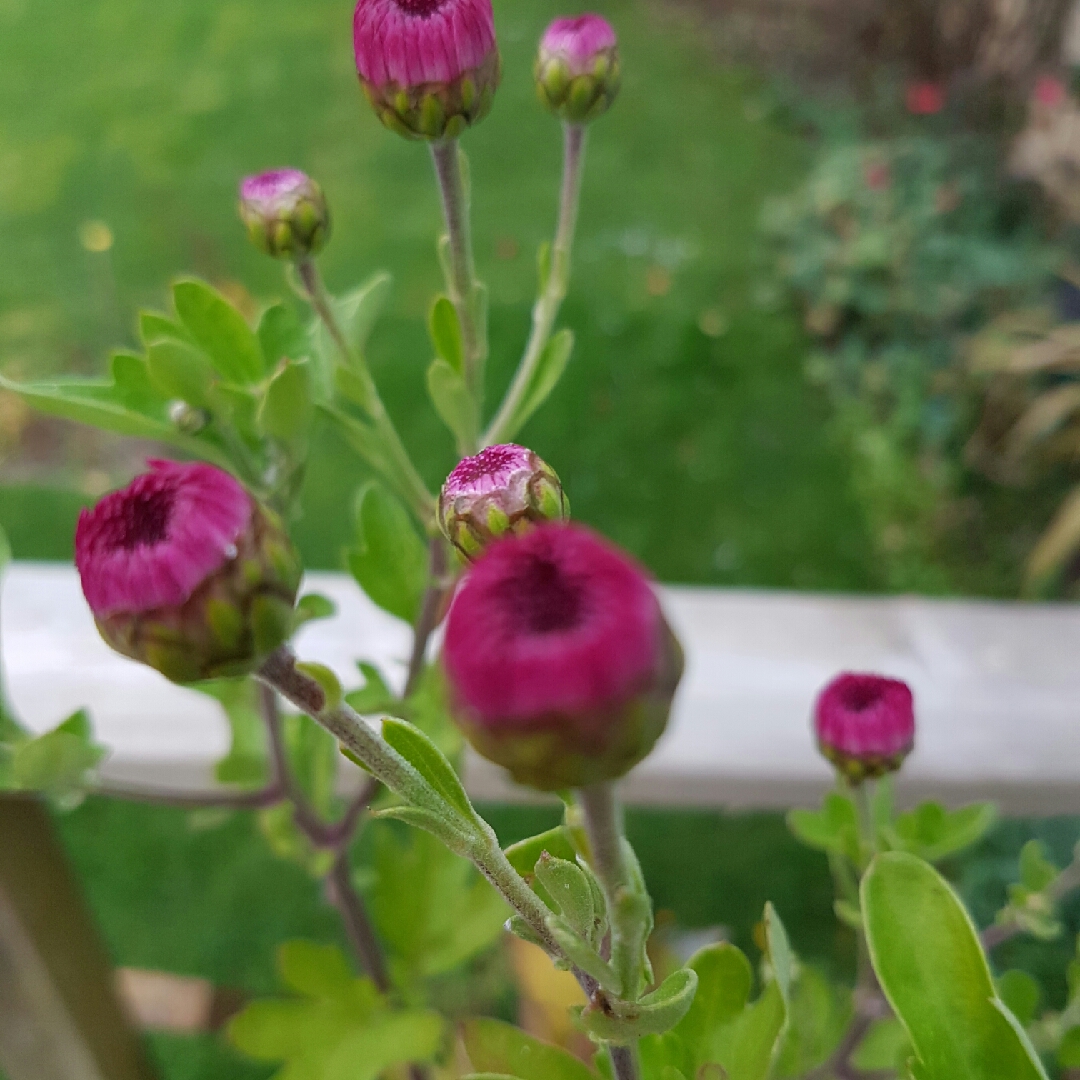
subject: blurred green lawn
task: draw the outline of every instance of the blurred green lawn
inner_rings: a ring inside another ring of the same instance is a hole
[[[322,262],[331,286],[343,289],[380,267],[398,281],[393,306],[371,345],[377,375],[426,476],[435,485],[452,462],[450,442],[426,401],[422,377],[430,356],[421,319],[439,282],[432,244],[440,222],[426,149],[384,131],[366,109],[352,68],[349,0],[192,0],[169,6],[142,0],[0,0],[0,366],[23,377],[55,370],[101,370],[110,345],[131,343],[136,309],[163,305],[167,280],[181,271],[200,273],[223,285],[240,281],[262,302],[283,292],[279,267],[249,248],[233,212],[237,178],[284,162],[306,168],[324,183],[334,210],[337,233]],[[862,590],[878,584],[862,518],[849,494],[846,462],[823,439],[823,408],[800,378],[803,341],[796,322],[778,303],[756,232],[762,197],[795,184],[806,150],[778,120],[767,88],[746,73],[720,69],[679,18],[638,0],[610,0],[601,6],[621,32],[626,84],[616,108],[592,130],[574,280],[563,318],[579,335],[566,381],[523,435],[564,477],[577,515],[631,548],[665,580]],[[491,405],[510,374],[528,325],[536,246],[552,229],[559,163],[559,126],[535,103],[530,71],[535,40],[559,7],[542,0],[495,2],[506,73],[491,116],[464,140],[472,161],[478,262],[492,289]],[[353,458],[337,444],[325,444],[308,486],[300,538],[310,565],[335,566],[350,523],[343,509],[361,476]],[[18,554],[67,558],[75,499],[7,489],[0,498],[0,522],[12,529]],[[116,239],[111,251],[94,253],[80,245],[80,228],[104,221]]]

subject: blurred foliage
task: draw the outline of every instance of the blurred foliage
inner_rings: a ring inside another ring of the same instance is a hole
[[[958,489],[962,440],[971,404],[958,359],[960,340],[1001,310],[1044,287],[1056,256],[1041,238],[1037,213],[1023,193],[1000,180],[994,143],[971,136],[939,137],[924,133],[871,142],[827,143],[805,184],[788,198],[769,200],[762,222],[777,251],[779,275],[803,305],[805,326],[820,344],[805,362],[808,378],[825,389],[834,407],[833,428],[852,454],[853,483],[872,530],[890,588],[938,592],[950,585],[936,549],[946,505]]]

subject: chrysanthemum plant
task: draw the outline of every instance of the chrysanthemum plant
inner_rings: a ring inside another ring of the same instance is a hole
[[[555,20],[540,43],[534,74],[541,102],[564,123],[564,167],[555,240],[543,249],[532,327],[518,369],[497,408],[485,409],[486,305],[471,253],[468,172],[457,140],[490,110],[501,70],[489,0],[359,0],[353,26],[362,90],[386,128],[430,145],[447,228],[438,246],[447,288],[431,305],[428,392],[461,457],[438,494],[428,490],[382,401],[365,359],[365,342],[386,293],[385,274],[339,297],[326,291],[315,258],[330,239],[330,214],[319,184],[294,168],[263,173],[240,184],[240,215],[255,245],[280,261],[308,317],[286,302],[267,307],[254,327],[207,283],[186,278],[173,287],[173,313],[141,315],[143,351],[114,354],[108,379],[5,385],[45,412],[173,447],[189,462],[161,461],[79,518],[75,561],[101,635],[119,652],[220,700],[232,724],[233,748],[217,768],[218,791],[180,796],[112,787],[94,774],[102,754],[83,711],[36,739],[0,709],[0,788],[44,791],[67,803],[87,791],[257,812],[272,848],[326,882],[361,974],[336,949],[297,941],[281,949],[280,971],[291,997],[251,1004],[230,1023],[232,1043],[255,1058],[282,1063],[281,1080],[370,1080],[382,1076],[587,1080],[599,1074],[567,1052],[494,1020],[472,1019],[457,1030],[431,1005],[430,980],[475,958],[506,929],[540,948],[581,985],[576,1024],[596,1043],[595,1069],[617,1080],[765,1080],[769,1075],[848,1078],[902,1074],[921,1080],[1047,1075],[1020,1019],[1031,990],[1020,974],[994,984],[984,949],[1020,931],[1055,934],[1054,905],[1078,874],[1056,871],[1035,848],[1024,853],[1024,881],[982,943],[954,893],[930,865],[977,840],[993,819],[986,805],[949,813],[933,803],[895,815],[887,779],[914,745],[914,704],[905,684],[875,676],[844,675],[823,692],[814,717],[820,749],[837,767],[838,784],[820,812],[792,812],[794,833],[827,854],[838,884],[837,915],[859,938],[860,977],[853,995],[795,961],[775,910],[764,910],[759,994],[747,956],[726,942],[706,947],[682,966],[655,973],[649,958],[652,909],[639,863],[624,836],[614,783],[652,750],[665,727],[684,661],[645,573],[623,553],[569,519],[569,501],[553,468],[513,440],[555,386],[572,353],[572,332],[554,328],[567,285],[587,126],[613,104],[620,82],[615,32],[599,15]],[[360,659],[365,685],[348,691],[318,658],[297,658],[290,640],[304,622],[333,613],[327,599],[299,592],[302,565],[288,535],[318,422],[335,426],[358,456],[358,544],[347,567],[374,603],[414,627],[414,647],[399,679]],[[564,823],[504,850],[459,781],[462,737],[520,782],[564,799]],[[1080,1004],[1036,1026],[1038,1049],[1076,1053]],[[343,755],[363,770],[348,799],[335,786]],[[355,840],[370,829],[375,866],[357,874]],[[438,656],[431,636],[446,621]]]

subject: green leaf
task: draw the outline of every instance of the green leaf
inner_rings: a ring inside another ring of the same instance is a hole
[[[352,708],[362,714],[373,714],[392,710],[398,703],[396,696],[390,688],[376,666],[367,662],[360,662],[358,666],[365,679],[365,685],[346,694],[345,699]]]
[[[516,434],[540,407],[557,385],[569,361],[574,345],[573,331],[564,328],[552,336],[545,346],[527,389],[509,425],[506,434],[508,438]]]
[[[687,965],[698,974],[698,990],[687,1013],[672,1032],[680,1038],[689,1056],[687,1067],[692,1073],[709,1060],[716,1034],[740,1015],[747,1004],[753,980],[752,968],[745,955],[735,946],[725,942],[707,946],[695,954]]]
[[[374,818],[396,820],[412,826],[437,838],[452,852],[462,856],[469,848],[469,843],[472,838],[470,834],[464,831],[456,817],[451,819],[446,814],[418,807],[406,805],[394,805],[372,813]]]
[[[282,303],[277,303],[266,309],[260,318],[257,335],[264,361],[264,370],[274,370],[282,359],[299,360],[310,357],[313,351],[310,334],[301,322],[292,308]]]
[[[440,1050],[446,1025],[444,1019],[435,1011],[414,1009],[406,1011],[380,1013],[362,1028],[344,1036],[337,1047],[328,1055],[322,1074],[322,1080],[374,1080],[394,1065],[432,1061]]]
[[[895,1069],[900,1071],[908,1060],[912,1058],[913,1051],[906,1031],[900,1021],[892,1016],[874,1023],[853,1057],[853,1061],[856,1066],[865,1070],[886,1069]]]
[[[552,914],[547,917],[546,924],[547,928],[571,964],[579,968],[598,982],[602,988],[617,996],[621,996],[623,992],[622,980],[613,967],[601,957],[597,948],[578,935],[564,919]]]
[[[460,449],[470,448],[475,442],[478,423],[476,404],[461,375],[444,359],[435,359],[427,370],[427,388],[437,414],[455,437]]]
[[[462,1028],[462,1040],[470,1062],[474,1068],[486,1073],[506,1074],[523,1080],[597,1080],[597,1075],[582,1062],[566,1051],[527,1034],[507,1023],[489,1018],[474,1018],[466,1021]]]
[[[448,297],[440,296],[435,299],[429,318],[429,333],[437,356],[443,360],[460,376],[464,372],[464,351],[462,333],[456,310]]]
[[[768,958],[772,971],[772,976],[779,988],[785,1003],[789,1001],[790,989],[793,976],[794,959],[785,929],[773,905],[767,902],[764,911],[764,920]]]
[[[307,593],[298,599],[294,613],[294,630],[310,622],[330,618],[336,614],[337,608],[333,600],[321,594],[315,593]]]
[[[603,1041],[628,1042],[646,1035],[661,1034],[676,1026],[690,1010],[699,977],[692,968],[680,968],[667,977],[658,989],[634,1002],[615,1001],[610,1003],[607,1011],[589,1006],[581,1014],[581,1022],[589,1034]]]
[[[1058,1063],[1064,1068],[1080,1068],[1080,1026],[1075,1026],[1066,1031],[1058,1048],[1057,1055]]]
[[[577,853],[572,842],[569,829],[563,824],[535,836],[524,839],[506,848],[505,855],[515,870],[528,881],[533,877],[536,865],[542,854],[546,852],[553,857],[572,861],[576,859]]]
[[[467,822],[472,823],[476,818],[476,813],[457,774],[444,755],[427,736],[412,724],[396,718],[385,718],[382,724],[382,734],[387,743],[407,760],[428,783],[443,801]]]
[[[310,368],[308,362],[290,360],[280,366],[271,379],[258,412],[258,426],[265,434],[287,443],[295,442],[309,434],[314,414],[313,392]]]
[[[1046,889],[1056,878],[1060,872],[1058,867],[1049,859],[1046,847],[1040,840],[1030,840],[1021,849],[1019,864],[1021,882],[1029,892],[1040,892]]]
[[[1044,1069],[1022,1030],[997,996],[974,926],[955,893],[932,867],[908,853],[894,852],[877,856],[864,876],[861,889],[865,927],[873,964],[887,998],[908,1032],[924,1076],[929,1080],[1047,1080]]]
[[[296,823],[294,806],[289,802],[281,802],[259,811],[257,817],[259,829],[274,855],[281,859],[295,864],[315,879],[322,879],[330,872],[335,857],[332,851],[315,847]]]
[[[173,287],[173,298],[178,317],[202,350],[208,355],[213,366],[225,380],[241,384],[255,383],[265,372],[262,349],[257,338],[240,313],[218,292],[202,280],[188,279],[176,282]]]
[[[336,318],[348,343],[357,353],[362,354],[372,330],[388,299],[392,285],[392,277],[387,273],[380,271],[354,289],[331,301]],[[322,355],[339,359],[337,351],[324,327],[320,324],[317,333]]]
[[[406,832],[383,822],[372,826],[375,874],[367,890],[370,910],[378,932],[388,951],[391,967],[399,984],[409,987],[417,981],[448,972],[493,945],[499,938],[509,910],[499,894],[463,859],[448,851],[439,840],[425,832],[411,830]]]
[[[801,1077],[822,1064],[838,1046],[851,1018],[850,993],[832,985],[828,979],[813,967],[801,965],[791,990],[786,1027],[774,1069],[775,1076]],[[895,1054],[881,1067],[892,1066],[896,1060]]]
[[[317,410],[333,421],[344,438],[359,456],[374,470],[383,476],[393,481],[395,475],[387,457],[381,437],[369,423],[345,414],[337,409],[320,405]]]
[[[597,942],[597,931],[603,923],[605,915],[603,906],[598,910],[596,904],[596,891],[584,869],[574,862],[553,857],[545,852],[539,858],[535,867],[536,877],[557,906],[558,911],[574,933],[589,943]]]
[[[246,787],[260,787],[268,776],[266,728],[259,707],[257,683],[246,677],[204,681],[192,684],[192,688],[217,700],[225,713],[230,727],[231,741],[228,754],[215,765],[215,779],[224,784],[234,784]]]
[[[727,1072],[729,1080],[765,1080],[769,1075],[783,1035],[787,1016],[783,996],[776,981],[768,984],[757,1000],[751,1005],[730,1025],[720,1031],[714,1039],[714,1055]]]
[[[318,814],[325,818],[332,818],[335,806],[334,792],[338,763],[338,744],[334,736],[304,714],[297,714],[284,717],[284,734],[287,752],[294,776]]]
[[[415,622],[427,581],[428,559],[426,546],[418,534],[409,515],[400,502],[379,484],[371,483],[362,488],[357,505],[357,546],[347,553],[348,568],[365,593],[382,609],[409,623]]]
[[[195,407],[207,409],[211,403],[214,372],[205,354],[196,347],[172,340],[163,340],[148,347],[147,354],[148,371],[150,382],[159,395],[168,398],[180,399]]]
[[[37,737],[21,740],[14,744],[8,767],[11,785],[17,790],[40,792],[68,803],[79,796],[87,776],[105,756],[106,750],[93,742],[89,714],[84,710],[78,710],[51,731]]]
[[[15,742],[30,737],[19,722],[7,696],[3,680],[3,668],[0,664],[0,790],[10,784],[9,771],[9,745]],[[12,552],[6,532],[0,526],[0,580],[12,559]]]
[[[335,946],[320,944],[305,940],[293,940],[278,946],[277,965],[281,980],[288,989],[310,997],[334,999],[347,997],[350,993],[355,978],[341,950]]]
[[[139,314],[139,335],[142,342],[147,347],[162,341],[175,341],[195,346],[196,342],[187,329],[179,323],[160,313],[142,310]]]
[[[977,803],[949,812],[937,802],[926,802],[909,812],[898,815],[892,827],[894,835],[890,838],[896,847],[910,852],[930,862],[936,862],[967,848],[980,840],[997,820],[996,807],[991,803]]]
[[[789,812],[787,822],[790,830],[801,842],[812,848],[845,856],[853,862],[858,863],[861,857],[860,850],[858,812],[851,797],[836,792],[826,794],[821,811],[796,809]]]

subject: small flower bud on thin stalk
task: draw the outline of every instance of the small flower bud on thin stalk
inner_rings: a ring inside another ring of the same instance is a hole
[[[898,770],[914,746],[915,724],[912,692],[906,683],[874,674],[843,673],[827,685],[816,702],[813,719],[814,729],[820,751],[852,785]]]
[[[537,523],[566,520],[569,516],[568,503],[557,475],[534,451],[512,444],[486,447],[477,455],[463,459],[450,474],[443,486],[438,503],[438,522],[444,534],[465,558],[471,560],[495,540],[509,533],[522,533]]]
[[[148,664],[175,682],[185,682],[250,672],[288,637],[301,573],[300,561],[276,514],[260,504],[231,475],[209,464],[150,461],[150,470],[80,515],[75,538],[76,560],[84,593],[104,640],[124,655]]]
[[[580,124],[594,119],[608,110],[618,94],[621,78],[616,34],[610,24],[598,14],[586,14],[571,18],[558,18],[549,25],[541,40],[533,72],[540,101],[558,117],[569,123]]]
[[[356,66],[365,94],[382,123],[407,138],[436,140],[454,139],[489,112],[500,78],[500,64],[490,0],[359,0],[354,13],[353,31]]]
[[[509,769],[517,781],[544,790],[585,787],[622,776],[649,752],[665,728],[682,667],[682,653],[645,575],[629,558],[589,530],[575,525],[546,523],[520,536],[510,535],[492,544],[473,566],[458,591],[448,619],[443,653],[454,719],[480,754]]]
[[[324,247],[329,237],[330,223],[328,207],[321,186],[298,169],[278,169],[247,177],[241,182],[239,212],[252,241],[259,250],[276,258],[298,260],[315,255]]]

